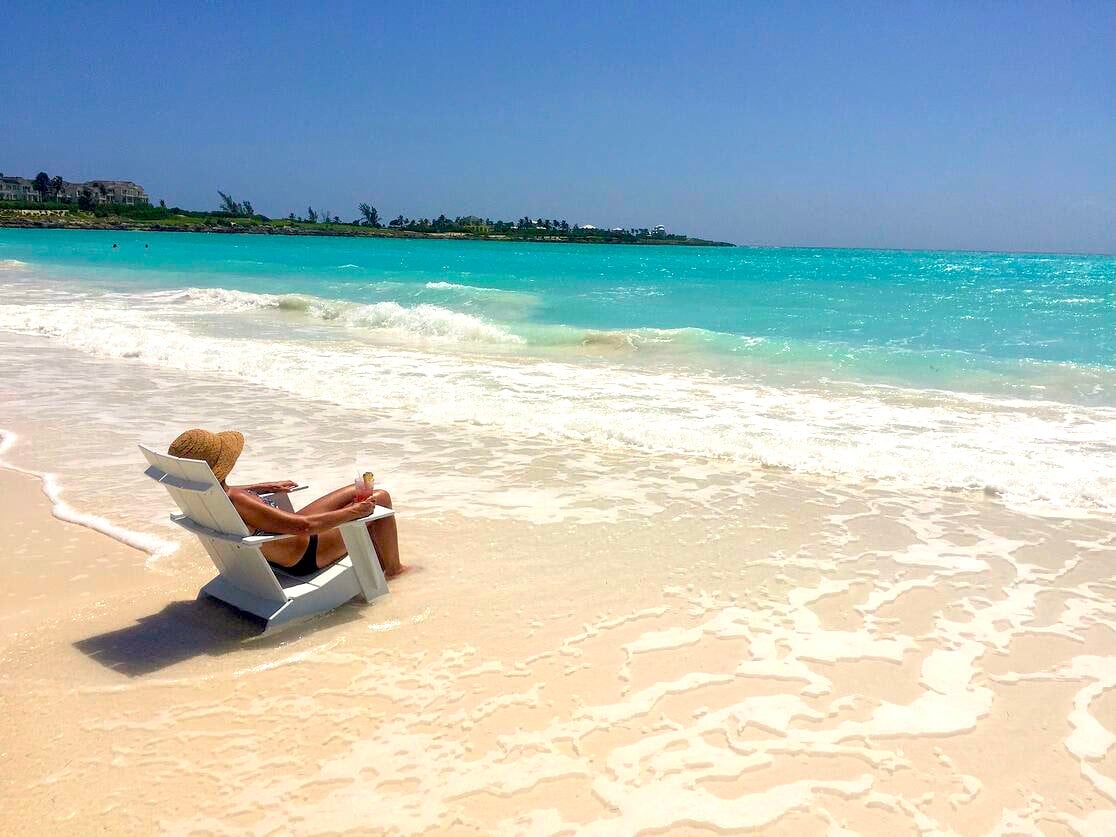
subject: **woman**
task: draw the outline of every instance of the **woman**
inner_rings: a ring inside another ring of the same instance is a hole
[[[347,553],[338,525],[372,514],[375,506],[393,507],[387,491],[376,489],[371,499],[356,502],[354,484],[338,489],[312,502],[297,512],[288,512],[279,508],[266,494],[288,492],[296,486],[292,481],[284,481],[238,486],[227,486],[226,480],[244,446],[244,436],[236,431],[211,432],[193,428],[179,435],[170,446],[168,452],[172,456],[206,461],[246,525],[256,534],[265,533],[288,534],[293,536],[260,546],[269,563],[289,574],[300,576],[310,575],[344,557]],[[391,578],[404,570],[399,559],[396,523],[392,515],[367,524],[385,575]]]

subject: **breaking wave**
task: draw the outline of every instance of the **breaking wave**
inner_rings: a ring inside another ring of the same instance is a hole
[[[1015,505],[1081,512],[1116,509],[1116,410],[1052,402],[1008,400],[930,391],[817,381],[789,386],[764,385],[749,375],[643,370],[617,364],[541,361],[379,347],[373,360],[348,341],[297,339],[283,329],[238,336],[199,334],[193,318],[176,322],[174,304],[155,309],[93,301],[0,305],[0,330],[49,337],[89,354],[202,374],[218,374],[288,392],[296,397],[341,405],[385,403],[435,428],[481,427],[507,438],[533,438],[659,455],[701,457],[861,482],[883,481],[922,488],[983,490]],[[467,316],[431,307],[378,303],[370,305],[347,304],[336,318],[354,326],[465,339],[507,339],[511,334]],[[203,292],[203,298],[270,308],[293,304],[291,297]],[[617,334],[592,339],[623,343],[631,337]]]
[[[186,303],[227,311],[273,310],[301,314],[311,318],[357,328],[392,332],[396,336],[470,343],[517,344],[523,340],[505,328],[476,316],[429,304],[419,304],[407,307],[391,300],[366,304],[294,294],[280,295],[247,292],[217,288],[189,288],[181,291],[146,294],[146,298],[169,302]]]
[[[543,347],[578,347],[606,354],[666,347],[684,351],[712,348],[730,351],[763,343],[763,338],[723,334],[698,328],[605,330],[586,329],[554,324],[537,325],[521,322],[512,325],[494,322],[478,316],[426,302],[408,306],[392,301],[361,303],[296,294],[275,295],[218,288],[188,288],[184,290],[143,294],[144,298],[161,303],[187,303],[224,312],[270,310],[304,315],[313,319],[360,329],[391,332],[395,336],[478,344],[531,345]],[[495,295],[528,296],[517,292],[436,282],[425,284],[427,289],[469,291]]]

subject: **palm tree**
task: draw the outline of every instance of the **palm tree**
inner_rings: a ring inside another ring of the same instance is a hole
[[[218,193],[221,199],[221,211],[234,216],[242,214],[242,206],[230,195],[218,190]]]
[[[367,203],[360,203],[358,207],[360,213],[363,219],[364,224],[376,228],[381,226],[379,213],[375,207]]]
[[[50,185],[52,194],[56,200],[60,198],[64,190],[64,179],[60,176],[56,176],[52,178]]]

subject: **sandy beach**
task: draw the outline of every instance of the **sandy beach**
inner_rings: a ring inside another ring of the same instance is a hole
[[[837,513],[820,514],[819,487],[767,474],[738,497],[739,525],[711,540],[675,506],[638,525],[519,523],[400,517],[406,550],[421,569],[393,584],[392,596],[371,606],[354,605],[267,639],[231,610],[193,596],[211,572],[201,551],[189,543],[151,570],[144,553],[53,517],[35,479],[5,471],[0,524],[16,537],[3,617],[2,832],[15,835],[70,834],[675,833],[759,830],[769,834],[1108,833],[1113,829],[1116,705],[1113,539],[1105,525],[1020,517],[991,501],[976,509],[965,499],[926,498],[926,508],[963,523],[965,535],[933,531],[885,492],[842,502]],[[677,548],[678,561],[660,562],[664,530]]]

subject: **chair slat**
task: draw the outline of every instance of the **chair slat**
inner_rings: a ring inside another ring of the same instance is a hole
[[[162,484],[168,484],[176,487],[194,491],[206,491],[212,486],[207,483],[202,483],[186,480],[168,473],[156,466],[152,465],[143,474]]]
[[[258,547],[239,547],[227,541],[209,538],[210,543],[225,566],[224,576],[233,584],[262,598],[280,602],[285,601],[288,597],[261,553]]]
[[[175,464],[180,470],[179,475],[188,481],[211,484],[212,488],[200,495],[213,522],[205,524],[210,527],[229,534],[248,535],[249,531],[211,471],[207,463],[198,460],[176,459]]]
[[[213,544],[213,538],[199,537],[199,540],[205,549],[211,560],[221,576],[227,576],[229,571],[222,554]]]
[[[181,489],[168,484],[164,484],[168,492],[185,515],[207,529],[222,531],[222,528],[216,519],[210,512],[203,495],[196,492]]]

